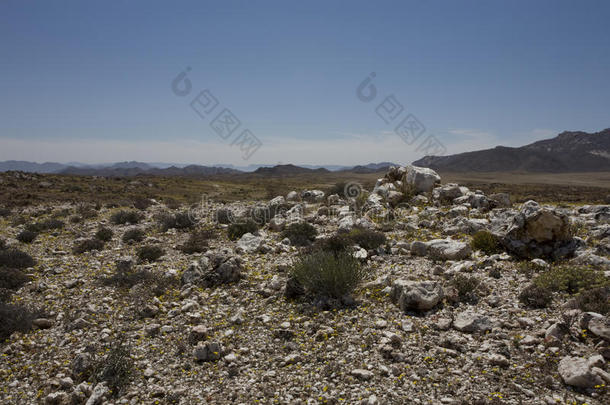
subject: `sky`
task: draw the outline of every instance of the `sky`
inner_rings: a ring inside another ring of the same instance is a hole
[[[610,2],[606,1],[211,1],[44,1],[0,0],[0,160],[18,160],[98,163],[130,160],[206,164],[361,164],[384,161],[408,163],[427,154],[451,154],[501,145],[520,146],[570,130],[598,131],[610,126]]]

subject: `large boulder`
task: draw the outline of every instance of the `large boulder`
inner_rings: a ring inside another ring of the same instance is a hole
[[[404,187],[412,187],[418,193],[431,192],[436,185],[440,184],[441,180],[440,176],[432,169],[408,165],[405,166],[406,172],[403,178],[401,179]]]
[[[565,383],[572,386],[583,388],[591,388],[604,383],[601,377],[594,373],[590,363],[587,359],[575,357],[567,356],[560,361],[558,368],[558,372]]]
[[[391,290],[390,295],[393,302],[403,311],[415,310],[416,311],[426,311],[431,309],[438,305],[443,298],[444,294],[441,284],[435,281],[416,282],[402,279],[394,280]]]
[[[530,200],[523,204],[520,210],[507,220],[505,224],[500,224],[499,235],[502,243],[508,251],[520,257],[529,259],[541,257],[549,257],[555,259],[572,255],[578,246],[573,237],[569,219],[567,215],[555,209],[540,206],[537,202]]]
[[[306,190],[301,193],[301,196],[302,200],[307,202],[314,203],[319,203],[324,201],[324,197],[325,195],[323,191],[319,190]]]

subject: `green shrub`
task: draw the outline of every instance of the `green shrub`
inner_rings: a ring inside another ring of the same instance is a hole
[[[95,238],[101,241],[105,242],[109,242],[112,238],[114,234],[112,230],[109,228],[105,227],[101,227],[95,234]]]
[[[215,237],[215,232],[210,229],[203,229],[197,230],[191,232],[188,239],[184,244],[179,246],[178,249],[187,254],[197,253],[201,253],[206,251],[209,245],[209,240]]]
[[[116,224],[135,224],[139,223],[142,218],[142,215],[136,211],[128,210],[121,210],[114,213],[110,218],[111,223]]]
[[[471,244],[472,250],[479,250],[488,255],[491,255],[500,252],[500,244],[496,236],[488,231],[482,230],[475,233],[472,238]]]
[[[0,302],[0,343],[8,338],[9,338],[12,333],[17,332],[25,333],[32,329],[32,321],[40,316],[39,315],[38,311],[34,311],[27,307],[22,305],[14,305]]]
[[[124,393],[133,376],[134,363],[130,353],[131,348],[125,344],[123,339],[117,339],[107,351],[107,354],[95,364],[93,374],[94,385],[101,382],[106,382],[112,396],[117,397]]]
[[[251,220],[247,220],[246,222],[240,223],[233,223],[228,226],[227,231],[228,238],[231,240],[236,240],[240,238],[247,233],[253,233],[257,231],[259,227],[257,223]]]
[[[11,268],[22,269],[34,266],[36,262],[30,255],[24,252],[14,248],[7,248],[9,249],[0,250],[0,267],[7,267]]]
[[[598,287],[580,292],[575,300],[576,307],[585,312],[594,312],[602,314],[606,314],[610,313],[610,287]]]
[[[174,214],[168,213],[163,213],[157,216],[157,220],[162,231],[165,232],[170,229],[176,229],[180,230],[189,229],[195,226],[196,222],[188,212],[182,212]]]
[[[308,245],[313,241],[314,241],[318,233],[315,227],[311,224],[304,222],[299,223],[294,223],[288,226],[282,233],[282,237],[289,239],[292,245],[297,246],[304,246]]]
[[[603,272],[592,267],[576,265],[562,265],[558,266],[554,266],[540,274],[534,279],[534,283],[539,286],[557,292],[565,292],[570,294],[574,294],[586,289],[591,289],[599,287],[605,287],[610,286],[610,280],[606,278]]]
[[[128,230],[123,234],[122,239],[123,243],[139,242],[143,241],[145,237],[145,233],[142,229],[138,228],[133,228]]]
[[[77,243],[73,248],[73,252],[76,254],[81,254],[90,251],[95,250],[99,251],[103,250],[104,246],[104,241],[97,239],[87,239]]]
[[[137,250],[137,256],[141,262],[150,262],[155,261],[164,255],[165,251],[161,248],[157,246],[153,245],[148,245],[142,247]]]
[[[536,284],[532,283],[527,286],[523,289],[519,295],[519,299],[522,304],[527,307],[536,308],[546,308],[552,301],[552,291],[547,288],[540,286]]]
[[[345,252],[336,253],[320,251],[305,256],[290,268],[289,276],[306,289],[305,290],[315,296],[329,297],[334,298],[340,298],[352,292],[364,278],[366,273],[359,261],[349,254]]]
[[[16,239],[21,242],[27,244],[31,243],[35,240],[38,235],[38,233],[26,230],[22,230],[17,236]]]

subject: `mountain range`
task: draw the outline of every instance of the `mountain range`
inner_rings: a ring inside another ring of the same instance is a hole
[[[593,133],[578,131],[565,131],[553,138],[539,141],[520,147],[510,147],[498,146],[494,148],[445,156],[427,156],[412,163],[417,166],[429,167],[435,170],[449,172],[512,172],[516,171],[556,173],[567,172],[587,172],[610,171],[610,128]]]

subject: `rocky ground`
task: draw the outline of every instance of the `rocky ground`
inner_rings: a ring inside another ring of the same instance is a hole
[[[200,205],[172,209],[155,201],[148,207],[140,207],[139,224],[113,224],[111,218],[121,209],[105,206],[85,210],[79,204],[58,204],[10,210],[0,221],[0,238],[6,242],[5,251],[16,248],[31,255],[37,263],[22,270],[30,278],[8,299],[8,303],[38,309],[32,330],[13,333],[1,344],[0,402],[10,404],[141,404],[358,403],[371,404],[436,403],[453,404],[604,404],[609,402],[610,323],[607,313],[596,313],[582,303],[582,296],[597,297],[600,312],[609,306],[610,248],[610,206],[542,206],[532,201],[513,207],[508,195],[486,195],[455,185],[440,185],[440,178],[430,169],[394,168],[368,192],[351,183],[342,195],[325,196],[320,190],[299,190],[269,201],[245,201],[228,204],[205,200]],[[318,240],[359,228],[382,231],[388,241],[375,249],[349,248],[369,273],[349,298],[329,299],[308,296],[285,297],[292,262],[306,254],[307,248],[295,246],[280,233],[290,223],[308,222],[316,228]],[[576,270],[577,287],[556,287],[545,305],[530,305],[520,296],[535,278],[559,279]],[[227,222],[238,222],[251,215],[267,224],[233,242],[227,236]],[[27,225],[58,216],[66,225],[40,231],[31,244],[16,240]],[[75,254],[74,247],[95,234],[102,225],[114,231],[111,240],[92,250]],[[201,253],[183,252],[192,227],[212,232]],[[158,214],[188,210],[188,218],[197,225],[163,227]],[[487,254],[472,248],[473,234],[487,229],[498,245]],[[164,256],[149,262],[138,260],[138,248],[158,245]],[[120,271],[143,276],[126,287],[105,280]],[[145,230],[143,241],[123,242],[123,233],[135,227]],[[112,376],[121,377],[115,387]]]

